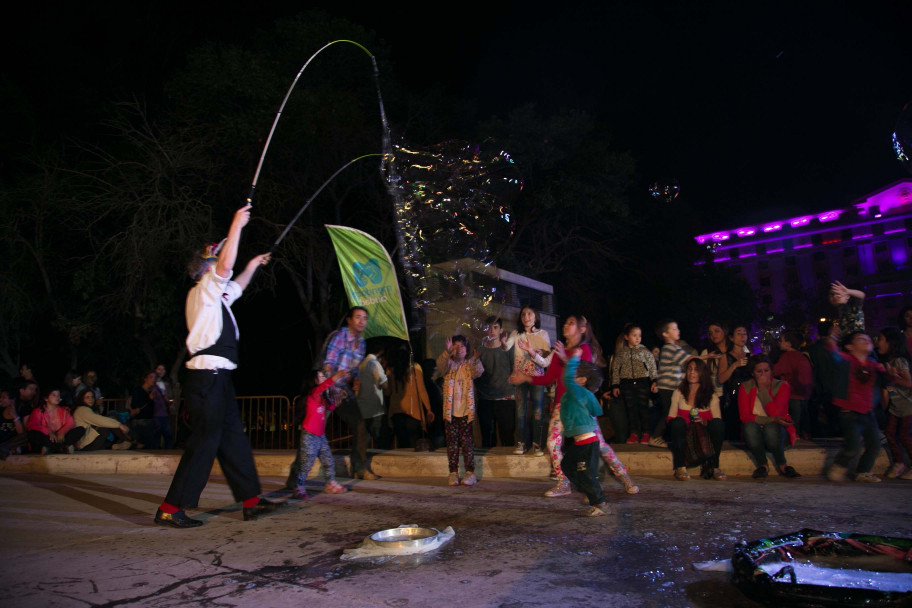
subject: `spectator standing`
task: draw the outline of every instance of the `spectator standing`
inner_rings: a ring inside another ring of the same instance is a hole
[[[157,389],[155,382],[155,372],[148,372],[143,377],[142,384],[132,390],[129,408],[132,432],[140,446],[149,449],[159,449],[159,444],[155,442],[156,438],[155,407],[155,393]]]
[[[897,325],[902,332],[907,341],[908,348],[911,354],[912,352],[912,306],[905,306],[899,312],[897,321]]]
[[[473,380],[481,376],[484,370],[475,352],[471,358],[467,358],[468,340],[463,336],[457,335],[452,338],[447,338],[444,352],[438,357],[437,368],[444,378],[444,415],[449,473],[448,485],[452,486],[459,485],[458,467],[460,451],[462,453],[465,474],[461,484],[471,486],[476,484],[474,453],[473,423],[476,413],[474,389]]]
[[[97,373],[94,369],[89,368],[83,373],[81,383],[77,386],[76,391],[77,395],[83,390],[88,389],[92,391],[95,397],[95,407],[96,411],[103,411],[103,394],[97,383],[98,378]],[[77,406],[79,402],[77,398]]]
[[[390,389],[389,400],[389,414],[396,438],[397,449],[404,449],[416,447],[417,441],[437,417],[432,410],[424,372],[421,366],[411,360],[411,350],[403,343],[396,351],[393,358],[393,365],[389,382]],[[431,382],[431,386],[436,389],[442,404],[442,396],[437,385]]]
[[[740,439],[741,421],[739,417],[737,396],[740,385],[751,377],[747,369],[750,353],[747,346],[748,330],[745,325],[735,325],[729,336],[732,345],[719,360],[718,375],[719,382],[722,386],[722,395],[720,401],[723,420],[726,430],[725,438],[730,441]]]
[[[659,421],[649,441],[649,445],[655,447],[666,447],[666,443],[663,437],[665,433],[673,393],[680,385],[684,376],[684,367],[689,360],[697,354],[689,345],[686,349],[680,344],[681,334],[677,323],[669,318],[659,322],[656,327],[656,335],[665,342],[661,349],[659,357],[657,387],[661,406]],[[709,354],[701,358],[718,358],[717,355]]]
[[[373,438],[373,444],[376,449],[389,449],[387,428],[388,430],[387,410],[384,403],[384,392],[388,385],[388,379],[379,357],[383,357],[384,349],[378,342],[367,346],[367,354],[360,364],[358,370],[358,374],[361,381],[357,399],[359,410],[365,426],[366,436]]]
[[[881,482],[880,478],[871,472],[881,447],[876,419],[873,410],[874,392],[877,388],[877,374],[885,373],[884,366],[869,358],[873,351],[873,343],[870,337],[862,331],[855,331],[843,337],[843,350],[832,353],[837,363],[834,381],[833,402],[838,410],[838,418],[844,439],[844,443],[827,472],[827,477],[832,481],[840,482],[846,480],[850,463],[861,453],[854,480],[861,482]],[[862,441],[865,449],[862,454]]]
[[[888,478],[912,479],[909,467],[906,463],[906,459],[912,459],[912,378],[910,374],[912,359],[904,333],[896,327],[888,327],[881,332],[877,341],[877,351],[883,361],[887,376],[887,390],[889,397],[888,411],[885,435],[893,462],[884,476]]]
[[[335,382],[345,377],[349,372],[339,369],[333,377],[326,378],[321,370],[317,370],[312,381],[313,387],[307,392],[305,417],[302,423],[302,432],[299,451],[298,449],[285,486],[293,490],[292,498],[302,500],[307,498],[306,481],[316,459],[320,459],[324,476],[326,481],[325,492],[329,494],[344,494],[347,490],[336,481],[334,458],[325,435],[327,413],[335,408],[331,388]]]
[[[798,350],[802,344],[803,338],[800,332],[795,330],[790,330],[782,333],[779,343],[782,353],[772,370],[774,376],[788,383],[790,390],[790,395],[788,409],[789,417],[794,424],[796,432],[805,438],[809,438],[809,423],[807,413],[807,403],[811,396],[814,384],[812,367],[809,358]]]
[[[512,332],[505,342],[505,348],[514,352],[514,370],[531,377],[544,376],[546,359],[540,357],[552,349],[548,332],[541,328],[540,314],[530,306],[524,306],[520,312],[520,328]],[[544,411],[544,385],[527,382],[519,385],[515,388],[517,443],[513,453],[521,456],[530,446],[536,455],[541,457],[546,440],[546,421]],[[528,424],[530,410],[533,423],[530,432]],[[540,358],[536,361],[534,353],[538,353]],[[526,349],[518,343],[527,344]]]
[[[492,315],[485,320],[485,337],[478,357],[485,371],[476,381],[475,385],[478,402],[478,412],[482,436],[482,446],[486,448],[494,447],[498,436],[502,446],[511,448],[514,444],[514,435],[516,416],[516,405],[515,396],[517,391],[508,380],[513,371],[514,355],[513,348],[505,349],[503,339],[502,319]]]
[[[650,393],[658,393],[656,361],[646,347],[642,345],[642,330],[638,325],[628,324],[623,333],[624,343],[615,353],[612,359],[612,394],[626,411],[630,434],[626,439],[626,443],[631,444],[641,443],[648,444],[650,439],[650,416],[649,411]]]
[[[18,454],[27,443],[27,436],[25,432],[25,426],[17,412],[15,399],[11,395],[11,391],[4,389],[0,391],[0,430],[0,460],[5,460],[9,454]]]
[[[333,387],[333,400],[337,405],[336,412],[347,425],[352,435],[351,466],[352,477],[369,480],[380,478],[369,469],[366,452],[367,438],[366,427],[357,402],[356,396],[360,388],[359,367],[366,353],[366,344],[363,334],[369,319],[368,311],[362,307],[351,307],[345,318],[346,326],[334,332],[328,337],[323,365],[323,372],[326,377],[334,376],[339,369],[350,373],[346,376],[336,381]]]
[[[824,320],[817,325],[818,340],[807,348],[807,355],[812,367],[813,377],[813,387],[807,408],[808,412],[809,432],[812,437],[829,437],[836,436],[839,432],[835,408],[832,403],[833,389],[835,378],[835,362],[831,353],[837,349],[837,342],[839,338],[839,330],[832,321]],[[820,419],[822,414],[825,422],[821,424]]]

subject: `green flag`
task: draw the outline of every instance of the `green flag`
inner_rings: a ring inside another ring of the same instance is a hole
[[[365,338],[380,336],[392,336],[408,341],[405,316],[395,270],[386,250],[377,240],[365,232],[344,226],[326,225],[333,243],[339,263],[344,284],[350,305],[365,307],[369,313],[369,322],[364,333]]]

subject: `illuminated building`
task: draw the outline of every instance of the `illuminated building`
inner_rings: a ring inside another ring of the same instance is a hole
[[[803,308],[809,314],[818,314],[811,304],[820,301],[825,295],[832,280],[839,280],[849,287],[866,292],[865,312],[867,331],[874,332],[888,325],[895,325],[898,312],[905,305],[912,304],[912,277],[908,263],[912,255],[912,179],[904,179],[869,194],[845,207],[713,232],[695,237],[698,243],[708,249],[708,257],[697,264],[713,263],[723,265],[742,275],[754,290],[761,310],[780,313],[791,307]]]

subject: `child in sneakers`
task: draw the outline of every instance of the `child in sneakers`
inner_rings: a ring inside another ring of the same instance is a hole
[[[691,348],[686,349],[679,344],[681,333],[677,323],[671,319],[666,319],[659,322],[656,326],[656,335],[665,342],[660,351],[657,385],[661,408],[659,420],[648,444],[654,447],[665,447],[666,443],[662,437],[665,431],[673,393],[681,384],[684,374],[684,367],[691,358],[697,357],[696,351]],[[717,353],[709,353],[698,357],[703,360],[720,358]]]
[[[907,456],[912,458],[912,377],[910,377],[910,354],[906,338],[902,331],[895,327],[887,327],[878,335],[877,346],[878,353],[884,362],[888,380],[887,389],[889,396],[888,417],[885,432],[888,445],[894,462],[884,477],[893,478],[912,479],[912,473],[903,458],[903,447]]]
[[[566,362],[564,376],[565,392],[561,400],[560,416],[563,432],[561,469],[573,485],[585,494],[591,507],[583,515],[592,517],[605,515],[608,511],[607,499],[597,478],[600,454],[598,437],[595,432],[597,425],[594,418],[602,414],[602,410],[594,394],[576,382],[577,371],[580,367],[580,355],[577,353]],[[560,344],[556,343],[557,356],[566,356]],[[587,361],[587,366],[590,372],[596,367]],[[587,369],[583,368],[579,373],[585,378]]]
[[[341,369],[328,378],[321,369],[314,372],[314,388],[308,393],[306,401],[306,413],[302,425],[300,447],[292,464],[286,486],[293,489],[292,498],[302,500],[307,498],[306,481],[316,458],[320,459],[326,481],[325,492],[329,494],[340,494],[348,491],[335,480],[334,458],[325,435],[326,412],[334,410],[337,404],[333,401],[331,387],[339,380],[346,378],[350,373],[346,370]]]
[[[516,369],[509,380],[515,385],[527,382],[542,385],[556,384],[551,416],[548,429],[547,442],[554,474],[552,478],[557,482],[554,487],[545,492],[545,496],[551,498],[565,496],[571,493],[569,481],[562,471],[562,445],[564,433],[560,415],[561,399],[565,392],[564,379],[564,361],[559,357],[550,363],[556,350],[551,353],[547,361],[542,360],[540,355],[535,355],[536,364],[542,365],[547,370],[544,376],[536,377],[529,376]],[[555,350],[559,344],[565,357],[578,354],[582,362],[594,361],[603,365],[601,349],[591,333],[588,321],[584,315],[572,315],[567,317],[562,332],[567,343],[555,342]],[[639,490],[629,477],[626,469],[605,440],[595,420],[595,434],[599,440],[599,451],[602,458],[615,476],[624,484],[627,493],[636,494]],[[597,383],[589,388],[592,392],[597,391],[601,382],[600,377]],[[520,342],[520,347],[532,349],[531,347]]]
[[[638,325],[628,324],[623,331],[624,344],[616,351],[612,361],[612,394],[618,401],[618,405],[625,408],[630,434],[625,443],[630,444],[648,444],[650,439],[649,409],[650,401],[650,393],[657,393],[658,389],[656,384],[657,372],[655,359],[646,347],[642,345],[642,330]]]
[[[873,343],[870,337],[862,331],[854,331],[843,337],[843,347],[846,352],[833,352],[836,365],[834,382],[833,403],[837,410],[838,421],[845,440],[826,476],[832,481],[845,481],[850,463],[861,450],[861,439],[864,443],[864,451],[858,462],[855,480],[865,482],[878,482],[882,480],[870,472],[880,451],[879,432],[873,408],[874,392],[877,388],[877,374],[885,371],[881,364],[869,358],[873,350]]]
[[[459,485],[458,468],[460,449],[462,453],[466,474],[462,481],[463,485],[471,486],[476,483],[474,455],[473,423],[475,415],[475,402],[473,380],[480,377],[485,370],[476,353],[467,360],[468,341],[464,336],[458,335],[446,339],[446,350],[437,358],[437,369],[443,376],[443,393],[444,397],[443,410],[445,425],[445,434],[449,469],[448,484],[452,486]]]

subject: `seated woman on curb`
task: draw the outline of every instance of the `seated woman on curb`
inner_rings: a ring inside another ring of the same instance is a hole
[[[129,428],[112,418],[103,416],[95,411],[95,395],[92,389],[86,388],[78,393],[75,400],[75,409],[73,417],[76,428],[84,428],[84,433],[75,446],[81,451],[91,451],[105,449],[110,446],[106,440],[109,433],[113,434],[116,440],[111,449],[124,450],[133,446],[127,435]]]
[[[787,382],[773,379],[770,361],[766,355],[755,355],[750,358],[749,367],[751,378],[740,386],[738,396],[739,413],[742,423],[742,435],[758,467],[753,474],[754,479],[762,479],[767,477],[769,468],[766,455],[767,450],[771,452],[778,472],[788,478],[801,477],[793,467],[787,466],[784,451],[784,442],[787,437],[790,443],[794,443],[796,434],[794,425],[789,417],[788,410],[790,394],[790,388]]]
[[[69,409],[61,404],[62,399],[59,390],[55,389],[49,392],[44,404],[32,411],[27,422],[29,444],[33,451],[40,449],[42,455],[50,453],[71,453],[75,451],[74,445],[84,432],[84,428],[76,426]]]
[[[668,444],[673,456],[674,477],[681,481],[690,479],[686,466],[685,445],[687,430],[690,424],[701,424],[705,426],[713,447],[713,454],[702,465],[701,476],[706,479],[726,480],[727,476],[719,469],[719,460],[725,429],[721,416],[718,396],[714,391],[714,386],[709,365],[703,360],[694,358],[687,363],[683,380],[680,386],[674,391],[669,411],[667,432]]]

